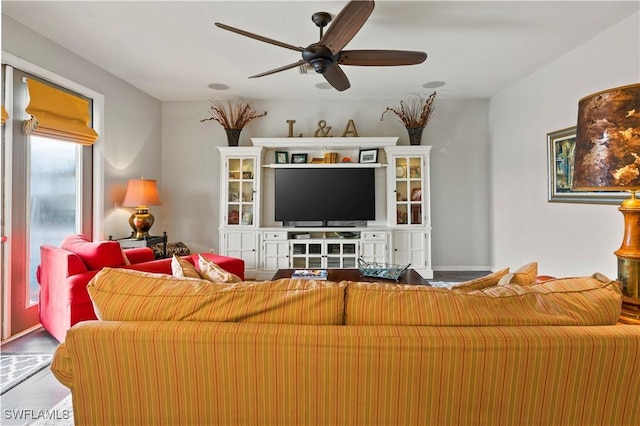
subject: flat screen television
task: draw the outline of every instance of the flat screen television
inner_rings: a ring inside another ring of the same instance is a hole
[[[351,226],[349,222],[361,222],[375,219],[375,170],[371,168],[308,168],[275,168],[275,221],[284,221],[286,225],[296,226],[296,222],[322,222],[322,226]]]

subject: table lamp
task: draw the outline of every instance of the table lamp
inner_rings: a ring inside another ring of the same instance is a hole
[[[132,238],[141,239],[149,238],[149,231],[154,222],[154,216],[149,211],[149,206],[160,205],[162,204],[158,194],[156,180],[149,180],[142,178],[129,180],[124,200],[121,206],[128,207],[133,207],[137,210],[129,217],[129,223],[133,230]]]
[[[640,83],[602,91],[588,96],[579,101],[575,149],[573,184],[573,190],[596,191],[629,191],[630,198],[622,202],[619,210],[624,218],[624,234],[621,247],[615,253],[618,259],[618,279],[622,285],[623,298],[621,322],[640,324],[640,199],[636,198],[636,191],[640,190]]]

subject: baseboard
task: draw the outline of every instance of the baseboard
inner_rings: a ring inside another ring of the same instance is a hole
[[[43,329],[42,325],[39,323],[27,329],[15,334],[10,336],[6,339],[0,341],[0,346],[6,344],[15,340],[23,336],[39,329]]]

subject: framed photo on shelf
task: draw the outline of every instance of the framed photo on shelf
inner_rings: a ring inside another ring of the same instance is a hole
[[[275,163],[278,164],[285,164],[289,163],[289,153],[286,151],[275,151]]]
[[[291,161],[291,163],[300,164],[306,164],[307,162],[307,154],[305,153],[294,153],[296,154],[292,154]]]
[[[253,221],[253,214],[249,212],[245,212],[242,216],[242,225],[251,225]]]
[[[411,192],[411,201],[421,201],[421,188],[413,188]]]
[[[379,149],[376,148],[372,149],[368,149],[360,150],[359,153],[359,163],[377,163],[378,159],[378,150]]]
[[[420,178],[420,167],[418,166],[414,166],[410,167],[410,178]]]
[[[547,135],[548,153],[548,202],[588,203],[611,204],[620,204],[630,196],[627,192],[595,191],[572,191],[573,179],[574,153],[576,138],[576,126],[548,133]]]

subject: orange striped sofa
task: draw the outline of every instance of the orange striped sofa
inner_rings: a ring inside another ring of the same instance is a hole
[[[72,390],[75,425],[617,425],[640,425],[640,326],[616,325],[622,300],[617,284],[600,275],[552,280],[530,286],[511,284],[485,286],[463,285],[454,289],[379,283],[335,282],[287,279],[262,282],[223,283],[105,267],[87,286],[99,320],[76,323],[57,350],[51,368],[58,380]]]

